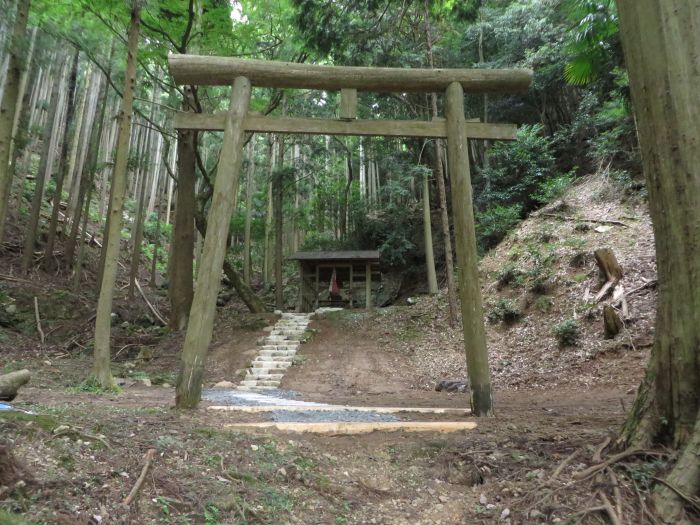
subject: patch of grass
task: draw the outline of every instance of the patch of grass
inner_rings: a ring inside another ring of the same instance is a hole
[[[216,505],[210,503],[210,504],[206,505],[204,512],[204,519],[205,525],[214,525],[219,523],[219,516],[221,511]]]
[[[292,357],[292,365],[297,365],[295,366],[301,365],[305,363],[307,359],[307,356],[298,354],[297,354]]]
[[[166,383],[171,385],[175,385],[177,378],[177,372],[162,372],[152,376],[151,379],[152,384],[156,385],[160,385]]]
[[[69,386],[67,390],[74,393],[90,393],[102,395],[103,394],[117,394],[121,393],[121,388],[116,385],[106,388],[101,386],[95,377],[91,377],[75,385]]]
[[[146,379],[150,380],[150,378],[149,374],[143,371],[137,371],[133,370],[135,371],[129,371],[127,374],[128,377],[132,379],[139,380]]]
[[[17,514],[11,513],[5,510],[0,508],[0,525],[34,525],[34,523],[27,520]]]
[[[522,285],[523,278],[524,274],[513,262],[507,263],[496,272],[496,277],[499,289],[511,285]]]
[[[553,305],[553,301],[550,297],[546,296],[540,296],[535,300],[534,304],[534,308],[543,313],[548,313],[552,311]]]
[[[409,342],[417,340],[419,338],[420,334],[419,330],[413,326],[404,326],[396,332],[396,336],[399,341],[405,342]]]
[[[576,283],[580,283],[586,280],[587,278],[587,273],[576,273],[576,274],[572,276],[572,280]]]
[[[58,421],[54,418],[48,415],[32,414],[28,414],[23,412],[13,411],[0,411],[0,420],[19,422],[27,422],[43,430],[50,432],[59,425]]]
[[[587,245],[587,241],[584,239],[576,237],[571,237],[566,239],[561,242],[562,246],[573,248],[577,250],[581,250]]]
[[[501,321],[507,324],[510,324],[516,322],[521,319],[522,313],[514,301],[505,298],[501,298],[491,305],[486,315],[488,320],[493,323]]]
[[[303,344],[307,343],[312,340],[317,331],[313,329],[309,329],[307,328],[300,338],[300,342]]]
[[[22,361],[11,361],[3,366],[3,374],[21,370],[30,367],[29,363]]]
[[[580,338],[579,327],[577,321],[574,319],[567,319],[554,326],[553,331],[560,347],[576,346]]]

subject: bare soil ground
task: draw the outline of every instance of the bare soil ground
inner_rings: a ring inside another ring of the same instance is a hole
[[[63,297],[66,319],[46,315],[44,331],[56,329],[41,346],[29,317],[21,328],[2,331],[0,370],[31,368],[34,378],[13,403],[35,414],[0,413],[0,484],[0,523],[127,524],[171,523],[240,524],[339,524],[606,523],[608,511],[601,505],[603,493],[623,523],[655,523],[646,503],[652,478],[663,473],[667,456],[657,454],[631,456],[583,480],[576,474],[612,454],[615,443],[599,453],[596,449],[619,430],[641,379],[653,330],[653,287],[629,298],[633,314],[625,332],[613,340],[603,340],[598,306],[583,301],[586,288],[595,291],[600,284],[590,252],[603,245],[612,246],[625,270],[625,285],[631,289],[654,277],[651,232],[647,217],[635,206],[595,204],[602,189],[589,182],[573,190],[566,208],[543,210],[575,220],[539,216],[528,221],[482,262],[487,313],[499,299],[509,299],[521,309],[521,319],[509,325],[498,321],[487,325],[494,376],[496,417],[477,420],[477,429],[458,433],[383,433],[325,436],[274,431],[238,432],[226,427],[230,422],[267,421],[270,415],[213,412],[203,403],[198,410],[176,411],[172,407],[181,336],[166,334],[137,319],[148,314],[144,306],[124,305],[115,327],[115,372],[133,381],[119,393],[102,393],[83,381],[90,366],[89,300],[83,295]],[[299,392],[302,399],[352,405],[468,407],[468,395],[434,392],[435,380],[465,378],[461,330],[448,324],[444,296],[419,298],[415,305],[333,315],[313,322],[314,335],[285,376],[281,387]],[[241,314],[236,305],[221,308],[208,362],[205,387],[222,380],[237,381],[257,350],[255,343],[275,317]],[[2,279],[3,301],[28,302],[39,293],[43,304],[55,303],[63,283],[54,277],[37,275],[30,283]],[[551,328],[563,319],[576,317],[579,341],[570,347],[559,347]],[[135,501],[128,506],[121,503],[139,477],[147,450],[158,451]],[[617,219],[630,225],[597,232],[580,217]],[[522,273],[504,286],[498,282],[508,262]],[[545,275],[546,291],[533,293],[534,280]],[[442,415],[423,418],[438,421],[455,420],[454,416]],[[578,253],[586,254],[578,267],[569,263]]]

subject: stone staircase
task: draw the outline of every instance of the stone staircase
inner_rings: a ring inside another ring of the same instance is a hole
[[[286,370],[291,364],[299,346],[302,337],[310,321],[311,314],[295,313],[283,313],[281,318],[274,326],[269,335],[264,338],[260,351],[248,370],[244,379],[237,388],[238,390],[269,389],[278,388]]]

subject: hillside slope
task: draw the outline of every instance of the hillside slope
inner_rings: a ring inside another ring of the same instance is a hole
[[[653,336],[656,276],[653,233],[646,205],[635,200],[621,200],[618,188],[604,177],[590,176],[579,181],[559,200],[532,215],[508,235],[501,244],[482,259],[480,269],[487,324],[487,333],[494,385],[498,389],[548,389],[558,385],[581,389],[595,384],[632,388],[639,384]],[[378,315],[391,318],[381,322],[384,341],[400,341],[400,351],[408,354],[421,373],[419,388],[432,389],[437,380],[465,378],[466,374],[461,327],[451,328],[447,321],[445,293],[435,297],[420,297],[414,306],[387,309]],[[601,305],[591,300],[602,284],[593,252],[604,246],[612,249],[624,271],[622,283],[628,294],[629,316],[621,333],[615,339],[604,339]],[[561,347],[554,332],[557,326],[577,341]]]

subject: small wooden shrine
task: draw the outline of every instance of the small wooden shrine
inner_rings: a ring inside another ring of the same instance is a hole
[[[310,312],[322,306],[352,308],[364,305],[368,309],[372,307],[372,283],[380,282],[379,251],[309,251],[298,252],[287,259],[299,261],[300,288],[297,309],[302,312]]]

